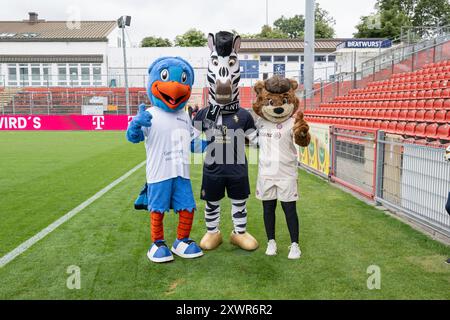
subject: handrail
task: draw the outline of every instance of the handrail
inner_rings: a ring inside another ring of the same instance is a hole
[[[381,66],[385,66],[387,62],[394,63],[395,59],[395,54],[393,54],[396,50],[405,49],[405,47],[397,47],[389,50],[391,54],[385,54],[385,52],[361,64],[361,68],[356,71],[339,73],[334,75],[334,80],[329,82],[325,84],[319,88],[313,90],[311,98],[314,97],[328,87],[340,82],[347,80],[354,81],[359,77],[357,76],[363,75],[366,71],[370,71],[365,77],[372,75],[386,68],[380,68]],[[411,48],[419,47],[416,51],[406,52],[406,54],[403,50],[402,61],[406,58],[410,57],[420,52],[425,51],[438,46],[450,40],[450,31],[448,34],[442,35],[432,40],[428,39],[406,47]],[[365,67],[362,66],[367,64],[370,61],[376,61],[386,56],[390,56],[390,59]],[[421,45],[429,43],[430,41],[433,41],[432,45],[422,46]],[[304,92],[303,97],[306,101],[306,92]],[[437,40],[443,40],[441,41],[435,41]]]

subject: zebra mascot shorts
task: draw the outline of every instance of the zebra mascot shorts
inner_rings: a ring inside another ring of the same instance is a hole
[[[127,132],[127,139],[134,144],[144,141],[147,155],[146,174],[146,183],[135,204],[135,208],[140,209],[144,208],[150,210],[151,232],[152,244],[147,253],[148,258],[154,262],[168,262],[174,259],[172,253],[184,258],[195,258],[203,255],[201,249],[193,240],[189,238],[196,206],[193,195],[190,179],[189,162],[193,132],[192,122],[188,114],[184,111],[184,107],[191,94],[191,90],[194,79],[194,72],[190,64],[180,58],[164,57],[156,60],[149,68],[148,96],[152,104],[150,108],[140,105],[138,114],[130,122]],[[179,218],[177,236],[170,250],[165,243],[163,223],[164,213],[171,209],[178,214]]]
[[[297,152],[295,144],[305,147],[310,141],[309,127],[303,118],[303,112],[296,113],[299,105],[299,101],[295,93],[298,86],[296,81],[276,76],[267,80],[257,82],[254,88],[258,98],[253,105],[254,112],[260,117],[256,124],[258,131],[258,143],[260,147],[256,197],[263,202],[264,219],[267,236],[269,242],[266,254],[271,255],[276,255],[275,230],[275,211],[278,199],[280,201],[285,215],[291,239],[291,249],[288,257],[292,259],[298,259],[301,253],[299,246],[299,225],[296,208],[296,203],[298,199],[297,180]],[[295,119],[291,116],[296,115]]]
[[[241,41],[239,36],[235,36],[231,33],[222,31],[208,36],[208,45],[211,52],[209,61],[207,78],[209,85],[209,94],[208,107],[199,111],[194,118],[194,126],[197,135],[204,131],[207,139],[207,146],[202,178],[201,199],[206,200],[205,217],[207,231],[200,243],[201,249],[210,250],[217,248],[222,242],[222,236],[219,230],[220,212],[220,201],[226,194],[231,201],[231,215],[234,225],[234,229],[230,237],[232,243],[245,250],[255,250],[258,246],[257,240],[246,231],[247,223],[247,215],[246,202],[250,194],[248,175],[248,166],[245,151],[245,139],[256,136],[254,120],[250,113],[239,106],[239,90],[240,70],[238,56]]]

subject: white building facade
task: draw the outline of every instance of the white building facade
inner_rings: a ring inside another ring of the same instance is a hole
[[[0,86],[14,87],[124,87],[123,52],[121,34],[116,21],[82,21],[77,24],[72,22],[39,20],[37,13],[29,13],[28,19],[21,21],[0,21]],[[239,55],[241,67],[241,86],[253,86],[256,81],[266,79],[274,74],[279,74],[303,82],[304,58],[304,42],[300,39],[243,39]],[[339,39],[317,39],[315,45],[315,82],[329,82],[337,72],[349,72],[356,58],[358,63],[375,56],[380,49],[374,47],[373,43],[382,43],[377,40]],[[129,48],[127,50],[127,59],[130,87],[145,87],[147,80],[147,69],[154,60],[162,56],[181,56],[193,65],[196,77],[194,87],[201,88],[207,86],[206,73],[210,53],[207,47],[194,48],[184,47]]]
[[[40,86],[103,86],[107,84],[106,79],[108,49],[116,47],[121,43],[116,21],[83,21],[78,24],[73,24],[62,21],[51,21],[39,20],[36,13],[29,13],[29,20],[17,21],[0,21],[0,84],[6,86],[17,87]]]

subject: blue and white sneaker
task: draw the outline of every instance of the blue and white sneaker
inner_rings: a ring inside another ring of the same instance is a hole
[[[171,249],[173,253],[183,258],[185,258],[190,259],[199,257],[203,255],[203,253],[200,247],[193,240],[188,238],[185,238],[180,240],[176,239]]]
[[[166,242],[159,240],[161,241],[156,241],[150,248],[147,253],[147,257],[148,257],[150,261],[154,262],[159,263],[169,262],[174,260],[174,258],[171,252],[165,243]]]

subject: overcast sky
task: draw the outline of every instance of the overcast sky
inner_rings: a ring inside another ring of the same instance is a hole
[[[242,33],[257,33],[266,20],[266,0],[129,0],[17,0],[9,2],[6,8],[0,11],[0,20],[19,20],[26,19],[29,11],[34,11],[38,13],[40,19],[53,20],[67,20],[79,16],[83,20],[113,20],[122,15],[132,15],[132,26],[129,30],[129,34],[133,42],[138,43],[143,36],[150,35],[161,36],[172,40],[177,35],[183,33],[188,29],[193,27],[201,30],[206,33],[234,29]],[[317,0],[321,7],[329,11],[336,21],[336,37],[351,37],[355,31],[354,27],[358,22],[360,16],[368,14],[372,12],[376,0]],[[269,24],[282,15],[289,17],[298,14],[304,14],[305,0],[269,0]]]

